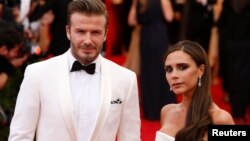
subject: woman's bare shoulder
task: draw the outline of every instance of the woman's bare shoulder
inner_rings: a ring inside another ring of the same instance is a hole
[[[163,108],[162,106],[161,113],[161,117],[164,118],[169,114],[175,110],[177,105],[179,104],[169,104],[165,105]]]
[[[211,116],[214,124],[221,125],[233,125],[235,124],[233,119],[230,113],[227,111],[223,109],[222,109],[215,104],[213,104],[211,111]]]
[[[176,107],[176,105],[179,105],[177,104],[168,104],[164,106],[161,110],[161,122],[162,124],[167,121],[169,121],[169,119],[173,117],[175,113],[174,114]]]
[[[173,109],[175,109],[175,108],[177,104],[169,104],[165,105],[161,110],[161,113],[165,113]]]

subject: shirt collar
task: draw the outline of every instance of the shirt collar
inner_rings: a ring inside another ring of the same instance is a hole
[[[77,60],[72,54],[70,50],[68,52],[68,56],[69,70],[70,71],[74,62]],[[100,61],[101,63],[100,58],[100,53],[95,60],[90,63],[96,63],[96,67],[95,72],[98,73],[100,72],[101,67],[100,63],[101,65]]]

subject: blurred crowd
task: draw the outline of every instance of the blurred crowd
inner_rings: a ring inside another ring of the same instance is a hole
[[[43,0],[0,0],[0,138],[5,140],[8,133],[8,127],[13,114],[16,97],[22,80],[24,71],[27,65],[35,62],[44,60],[62,53],[69,48],[69,42],[66,37],[65,31],[66,21],[66,9],[68,1],[60,0],[51,0],[47,1]],[[57,46],[56,50],[51,46]]]

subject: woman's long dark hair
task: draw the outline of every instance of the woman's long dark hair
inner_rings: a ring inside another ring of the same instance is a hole
[[[197,86],[192,98],[192,100],[188,109],[185,122],[185,126],[179,131],[177,133],[175,137],[175,141],[201,141],[208,129],[208,124],[212,124],[212,120],[209,114],[209,110],[212,104],[212,98],[210,94],[210,85],[211,77],[210,66],[209,64],[207,55],[202,46],[195,42],[187,40],[184,40],[179,42],[168,49],[164,56],[164,62],[169,54],[175,51],[180,50],[190,55],[191,57],[195,62],[198,68],[199,66],[203,65],[204,63],[205,67],[204,73],[201,79],[202,85],[203,86]],[[197,81],[198,83],[198,79],[197,77]]]

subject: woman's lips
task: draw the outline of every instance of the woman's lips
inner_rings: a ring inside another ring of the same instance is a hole
[[[179,88],[182,84],[183,83],[175,83],[171,85],[173,86],[171,87],[175,88]]]

